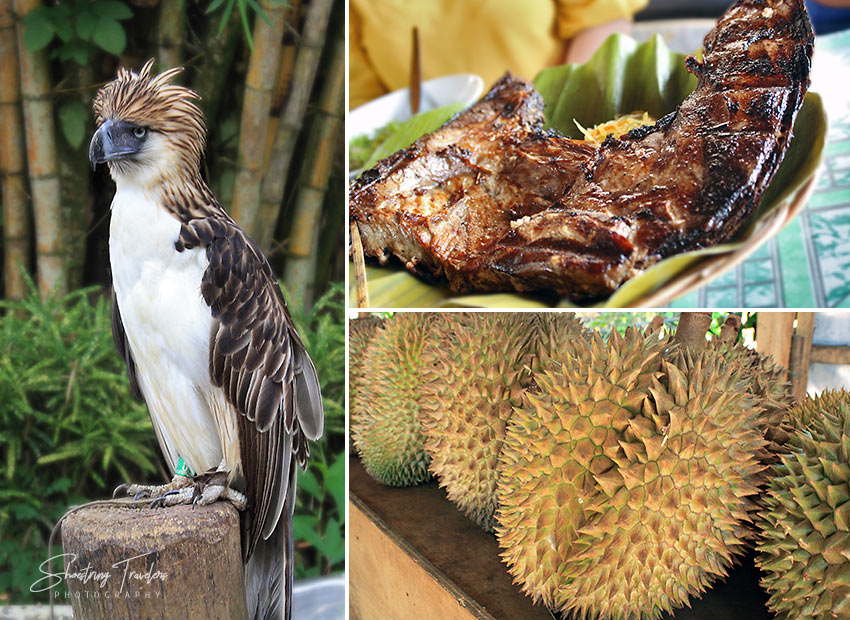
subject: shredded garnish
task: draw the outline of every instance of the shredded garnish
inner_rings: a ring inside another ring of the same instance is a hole
[[[584,136],[585,142],[598,147],[602,144],[608,135],[612,135],[617,139],[631,130],[642,126],[654,124],[657,121],[646,112],[633,112],[599,124],[590,129],[584,128],[579,122],[574,119],[574,122]]]

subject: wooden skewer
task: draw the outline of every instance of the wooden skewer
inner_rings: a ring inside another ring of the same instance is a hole
[[[412,28],[412,52],[411,63],[410,86],[409,90],[410,98],[410,103],[412,114],[415,115],[419,112],[421,101],[421,92],[422,76],[420,54],[420,46],[417,26]]]
[[[352,221],[350,225],[350,236],[352,255],[354,266],[354,274],[356,293],[357,308],[369,308],[369,302],[363,250],[358,228],[356,222]]]

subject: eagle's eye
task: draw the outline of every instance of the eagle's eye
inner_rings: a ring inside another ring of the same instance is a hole
[[[147,133],[147,128],[139,126],[133,129],[133,134],[136,138],[141,139],[145,137]]]

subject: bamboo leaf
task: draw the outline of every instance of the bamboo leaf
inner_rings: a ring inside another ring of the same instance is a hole
[[[97,16],[88,11],[82,11],[77,15],[76,24],[77,33],[83,40],[89,40],[92,35],[98,20]]]
[[[88,111],[81,101],[77,100],[73,100],[62,105],[59,110],[59,117],[64,136],[70,145],[74,148],[79,148],[82,143],[85,136],[85,125],[88,115]]]
[[[16,461],[16,444],[15,440],[8,443],[7,454],[6,477],[9,481],[14,477]]]
[[[266,23],[271,26],[272,23],[268,16],[259,4],[254,0],[246,0],[249,7]]]
[[[57,36],[64,42],[70,41],[73,35],[73,31],[70,20],[65,19],[58,19],[53,21],[53,25]]]
[[[245,0],[236,0],[245,35],[250,49],[253,52],[254,47],[252,34],[247,14],[246,4]]]
[[[209,14],[217,10],[224,2],[224,0],[212,0],[206,10],[205,9],[205,14]]]
[[[37,464],[44,465],[67,459],[77,458],[81,456],[82,452],[78,447],[72,447],[43,456],[37,460]]]
[[[115,55],[120,55],[124,50],[126,46],[126,36],[123,26],[116,20],[110,17],[104,16],[100,16],[93,32],[92,41],[103,50]]]
[[[227,0],[227,4],[224,11],[220,25],[219,24],[218,35],[220,36],[224,30],[225,26],[226,26],[232,12],[232,10],[237,0]]]
[[[29,50],[34,52],[42,49],[46,47],[54,37],[55,29],[52,22],[34,15],[35,10],[24,18],[24,43]]]
[[[133,17],[133,13],[129,7],[121,2],[114,0],[99,0],[92,5],[92,10],[96,15],[111,18],[115,20],[123,20]]]

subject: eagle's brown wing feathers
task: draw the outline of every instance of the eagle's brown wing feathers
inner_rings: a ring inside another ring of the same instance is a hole
[[[242,467],[246,480],[246,493],[251,512],[246,557],[250,556],[258,540],[270,538],[279,519],[288,495],[292,457],[303,466],[308,455],[307,439],[318,438],[322,427],[322,404],[315,370],[296,332],[272,269],[254,242],[225,215],[194,219],[183,225],[177,245],[179,251],[198,246],[205,247],[209,263],[201,284],[201,294],[210,307],[214,321],[211,335],[209,368],[213,383],[223,388],[228,400],[240,414],[238,426]],[[290,516],[294,505],[285,507]]]

